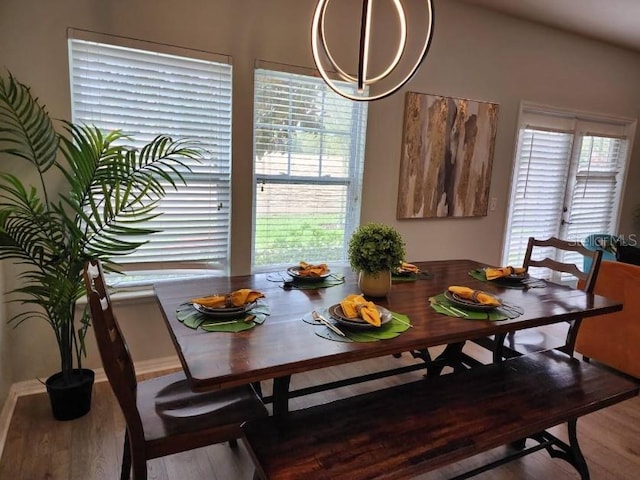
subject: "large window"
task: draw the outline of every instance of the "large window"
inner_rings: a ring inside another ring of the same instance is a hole
[[[226,57],[175,49],[146,43],[133,47],[72,37],[69,42],[71,69],[72,116],[74,122],[92,124],[106,131],[119,129],[131,137],[130,144],[137,146],[145,144],[159,134],[169,134],[175,139],[196,140],[205,153],[203,160],[190,162],[191,172],[185,175],[187,186],[180,185],[177,191],[170,187],[156,211],[162,214],[148,226],[162,231],[150,236],[150,242],[118,262],[131,264],[130,268],[145,269],[170,266],[174,268],[196,265],[226,269],[228,255],[231,146],[231,65]]]
[[[366,102],[352,102],[333,93],[320,78],[304,75],[257,68],[255,75],[254,152],[256,185],[253,265],[258,268],[277,265],[296,264],[300,261],[315,262],[342,261],[346,259],[346,247],[351,234],[359,222],[362,172],[365,138],[367,107]]]
[[[598,233],[612,234],[617,233],[618,211],[625,168],[628,156],[627,148],[631,125],[623,120],[599,119],[560,112],[552,112],[524,106],[521,118],[503,260],[505,264],[521,266],[529,236],[544,239],[554,236],[568,240],[582,242],[589,234]],[[561,261],[574,262],[581,267],[582,256],[569,252]],[[553,256],[553,250],[539,252],[541,256]]]

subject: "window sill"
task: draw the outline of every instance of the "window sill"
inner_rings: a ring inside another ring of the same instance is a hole
[[[155,297],[153,284],[178,280],[186,280],[196,278],[205,278],[218,277],[224,274],[220,272],[212,273],[211,270],[178,270],[172,271],[168,270],[159,275],[147,272],[132,272],[123,276],[115,274],[107,274],[106,278],[109,289],[110,299],[115,303],[130,303],[137,302],[141,300],[148,301]],[[86,296],[77,301],[77,305],[86,305],[87,301]],[[127,280],[128,277],[133,280]]]

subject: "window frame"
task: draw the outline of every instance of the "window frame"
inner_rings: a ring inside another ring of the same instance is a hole
[[[261,185],[271,184],[282,185],[296,185],[302,183],[310,185],[328,185],[345,186],[347,191],[345,195],[349,206],[343,236],[343,252],[341,260],[330,262],[337,264],[347,264],[348,239],[359,224],[360,217],[364,164],[364,157],[366,145],[368,110],[367,104],[362,102],[352,102],[352,109],[358,112],[354,114],[358,121],[351,122],[351,131],[348,136],[359,140],[351,141],[347,175],[343,177],[290,175],[258,173],[256,165],[256,133],[258,127],[255,96],[257,91],[257,76],[260,71],[264,71],[266,75],[272,74],[285,76],[292,75],[300,75],[310,78],[317,79],[319,85],[326,89],[326,94],[340,98],[324,82],[315,70],[297,66],[285,65],[263,61],[257,61],[254,68],[253,137],[253,155],[254,195],[252,209],[251,266],[252,272],[264,272],[292,265],[278,262],[265,265],[256,265],[256,232],[258,215],[257,208],[257,192]],[[305,127],[288,126],[290,131],[305,131]],[[287,158],[291,159],[292,151],[287,149]]]
[[[120,258],[114,259],[126,276],[114,276],[113,281],[118,284],[137,287],[148,285],[153,282],[189,275],[219,275],[228,273],[230,266],[232,182],[231,182],[233,153],[232,149],[233,139],[233,65],[231,56],[124,37],[68,28],[67,35],[69,53],[70,91],[72,122],[83,121],[75,119],[74,80],[74,62],[72,45],[73,41],[94,43],[111,47],[138,50],[153,55],[155,54],[186,59],[195,64],[199,61],[210,62],[221,67],[215,67],[227,72],[228,79],[223,80],[228,87],[228,94],[224,94],[220,98],[228,99],[228,123],[219,131],[224,132],[221,137],[217,132],[212,142],[220,142],[220,138],[229,138],[220,148],[214,143],[214,149],[210,153],[210,161],[203,166],[209,169],[220,170],[220,172],[198,173],[188,172],[184,174],[186,180],[195,176],[205,176],[209,179],[205,183],[216,189],[226,192],[222,197],[216,197],[214,204],[218,204],[223,201],[228,204],[224,206],[225,213],[215,217],[222,221],[222,216],[226,217],[226,226],[221,227],[226,231],[225,253],[213,258],[168,261],[154,260],[139,262],[119,263]],[[213,114],[209,112],[208,117],[219,114],[217,109]],[[186,138],[185,134],[177,135],[181,138]],[[218,152],[219,148],[223,153],[222,157]],[[183,189],[182,196],[187,191]]]

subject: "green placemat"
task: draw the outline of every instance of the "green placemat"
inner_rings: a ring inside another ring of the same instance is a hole
[[[298,289],[303,290],[312,290],[333,287],[345,283],[345,278],[342,276],[338,276],[334,277],[328,277],[324,279],[317,281],[303,280],[305,281],[292,281],[284,282],[282,288]]]
[[[474,320],[482,320],[497,321],[517,318],[525,312],[521,307],[514,305],[505,305],[504,308],[498,308],[488,311],[476,311],[463,308],[457,305],[453,305],[442,293],[433,297],[429,298],[430,303],[432,308],[439,313],[449,316],[465,319]],[[457,313],[456,310],[463,313],[464,314]]]
[[[392,282],[411,282],[419,280],[424,280],[431,279],[433,275],[425,271],[421,271],[416,273],[402,274],[392,274]]]
[[[267,280],[274,282],[282,282],[280,286],[285,289],[289,289],[312,290],[332,287],[345,283],[345,277],[341,275],[331,274],[327,277],[316,281],[312,280],[295,280],[285,272],[275,272],[267,275]]]
[[[469,276],[483,282],[488,283],[493,283],[500,286],[500,287],[512,289],[519,289],[521,290],[529,288],[542,288],[546,287],[546,283],[542,280],[534,278],[529,278],[518,283],[506,282],[495,281],[491,281],[486,278],[486,272],[482,269],[476,269],[468,272]]]
[[[200,328],[206,331],[213,332],[238,332],[251,329],[263,323],[270,312],[268,305],[258,302],[255,307],[248,311],[241,317],[230,319],[215,319],[199,312],[189,303],[181,305],[176,311],[176,316],[179,321],[189,328],[196,329]]]
[[[407,315],[391,312],[393,318],[386,324],[378,328],[366,330],[360,330],[350,329],[341,324],[333,322],[345,335],[344,337],[334,332],[327,327],[313,320],[310,313],[303,317],[303,321],[315,327],[315,334],[323,338],[335,341],[346,342],[371,342],[394,338],[410,328],[410,321]],[[326,309],[320,312],[326,319],[332,319]]]

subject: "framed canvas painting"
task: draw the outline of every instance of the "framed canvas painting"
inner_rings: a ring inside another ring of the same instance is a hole
[[[498,105],[494,103],[407,92],[406,99],[397,209],[397,219],[483,216],[487,215],[489,191],[497,125]]]

